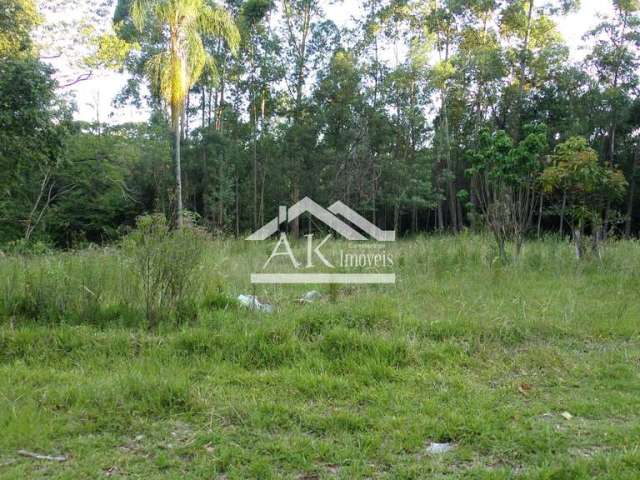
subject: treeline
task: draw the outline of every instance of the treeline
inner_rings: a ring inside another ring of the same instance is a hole
[[[27,33],[38,20],[24,13],[27,0],[9,0],[15,4],[11,23],[0,18],[3,30],[16,30],[0,37],[0,218],[0,242],[37,239],[61,246],[116,240],[142,213],[159,212],[178,220],[179,200],[211,231],[238,235],[256,228],[277,215],[278,205],[290,205],[306,195],[325,206],[339,199],[384,228],[407,232],[490,228],[500,243],[548,231],[580,237],[589,233],[597,242],[609,235],[632,235],[640,227],[636,181],[640,157],[640,101],[638,94],[640,7],[638,0],[612,0],[612,9],[583,40],[590,49],[583,62],[573,63],[555,22],[576,8],[574,0],[444,1],[362,0],[360,16],[347,28],[339,28],[327,18],[318,2],[307,0],[230,0],[217,7],[208,1],[147,2],[119,0],[114,17],[115,34],[101,37],[93,62],[127,70],[133,77],[118,99],[122,103],[147,103],[154,112],[146,124],[112,126],[72,122],[70,107],[61,101],[51,71],[40,61]],[[176,39],[189,39],[183,77],[172,65]],[[173,24],[156,6],[166,4],[193,16],[194,22]]]

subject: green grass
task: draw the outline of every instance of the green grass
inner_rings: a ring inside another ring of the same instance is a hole
[[[623,242],[608,244],[603,261],[575,262],[570,245],[550,240],[528,243],[520,260],[505,265],[497,262],[489,240],[471,235],[399,241],[392,247],[399,281],[397,286],[315,287],[327,295],[317,303],[302,306],[294,300],[311,287],[263,287],[255,293],[277,307],[271,316],[249,312],[229,301],[241,293],[254,293],[247,274],[265,259],[272,244],[227,241],[211,243],[198,276],[192,301],[199,306],[198,318],[178,325],[166,321],[154,333],[145,329],[140,295],[129,264],[113,249],[26,258],[0,258],[0,479],[166,478],[229,479],[270,478],[314,478],[637,479],[640,465],[640,242]],[[62,464],[18,456],[18,449],[70,457]],[[436,457],[425,452],[429,442],[454,442],[455,450]]]

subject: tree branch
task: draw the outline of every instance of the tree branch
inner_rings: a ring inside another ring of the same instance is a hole
[[[90,72],[83,74],[79,75],[76,79],[68,83],[61,85],[58,86],[59,89],[66,88],[67,88],[83,81],[89,80],[92,77],[93,73],[91,70]]]

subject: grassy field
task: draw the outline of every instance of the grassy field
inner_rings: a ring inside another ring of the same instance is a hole
[[[114,249],[18,258],[0,258],[0,479],[175,478],[200,479],[315,478],[638,479],[640,467],[640,242],[620,242],[607,245],[603,261],[576,262],[570,245],[552,240],[528,243],[518,262],[497,263],[489,240],[478,236],[424,238],[393,244],[398,282],[396,286],[318,287],[326,296],[314,304],[302,305],[295,300],[312,287],[263,287],[255,293],[277,307],[273,315],[251,312],[223,300],[253,291],[247,274],[273,245],[231,241],[210,243],[198,276],[193,298],[199,308],[197,317],[178,326],[168,321],[151,333],[143,324],[140,295],[127,261]],[[67,457],[65,462],[39,460],[19,455],[20,450]],[[431,442],[449,442],[455,447],[445,454],[432,454],[426,449]]]

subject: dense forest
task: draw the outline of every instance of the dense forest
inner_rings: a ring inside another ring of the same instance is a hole
[[[116,100],[121,105],[146,105],[153,111],[147,123],[111,124],[73,120],[73,103],[64,99],[64,89],[32,36],[42,19],[34,0],[2,0],[0,20],[0,243],[11,246],[32,242],[61,247],[118,240],[143,213],[161,212],[180,226],[185,217],[218,234],[242,235],[276,216],[279,205],[291,205],[307,195],[325,207],[339,199],[384,228],[406,233],[489,228],[501,242],[550,233],[594,236],[595,240],[638,233],[640,226],[637,179],[640,162],[640,106],[639,87],[640,5],[637,0],[606,0],[613,8],[583,40],[589,50],[582,62],[571,62],[569,49],[557,28],[557,20],[578,7],[573,0],[362,0],[362,14],[342,29],[328,19],[319,2],[308,0],[230,0],[216,3],[205,0],[118,0],[110,31],[90,40],[94,48],[84,64],[128,72],[131,80]]]

